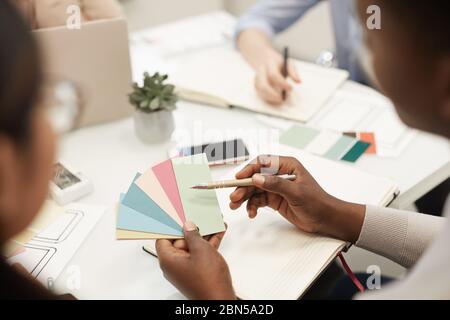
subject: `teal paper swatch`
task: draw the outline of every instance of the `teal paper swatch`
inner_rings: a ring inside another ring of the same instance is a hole
[[[350,162],[356,162],[365,152],[368,149],[370,145],[369,143],[361,141],[359,141],[343,156],[342,160]]]
[[[138,173],[129,188],[124,198],[123,199],[122,204],[126,206],[139,212],[144,215],[160,222],[170,227],[171,228],[182,232],[182,228],[164,211],[151,199],[133,182],[142,175]]]
[[[324,156],[326,158],[334,160],[340,160],[343,155],[349,149],[351,145],[354,145],[357,140],[353,138],[343,135],[336,143],[336,144],[327,151]]]
[[[180,230],[176,230],[159,221],[154,219],[135,210],[126,206],[123,204],[124,194],[121,194],[121,200],[119,206],[119,213],[117,219],[117,227],[118,229],[134,231],[143,232],[154,233],[166,235],[183,236],[182,232]]]

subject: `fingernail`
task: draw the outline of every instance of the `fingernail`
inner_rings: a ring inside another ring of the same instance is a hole
[[[266,178],[262,175],[260,174],[255,174],[253,177],[253,182],[257,185],[261,186],[264,185],[265,179]]]
[[[192,222],[190,221],[186,221],[184,225],[184,230],[188,232],[196,231],[197,230],[197,226]]]

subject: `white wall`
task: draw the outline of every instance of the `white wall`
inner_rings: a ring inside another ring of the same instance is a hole
[[[124,7],[125,13],[129,21],[130,30],[137,30],[156,25],[176,20],[181,18],[204,13],[211,11],[223,9],[223,0],[120,0],[120,1]]]
[[[231,13],[238,16],[258,0],[120,0],[124,6],[125,12],[129,20],[131,30],[136,30],[189,16],[200,14],[215,10],[226,9]],[[278,47],[282,47],[288,43],[290,47],[292,56],[311,61],[316,59],[320,52],[325,49],[330,49],[334,48],[334,39],[332,35],[331,21],[329,15],[329,9],[328,2],[324,1],[309,12],[306,16],[276,39],[276,43]]]
[[[334,39],[332,31],[331,19],[329,12],[329,5],[327,1],[324,1],[312,9],[301,19],[286,31],[276,38],[276,46],[280,49],[286,45],[290,46],[291,55],[304,60],[314,61],[322,50],[327,49],[329,50],[334,48]],[[225,0],[224,5],[225,9],[234,14],[239,15],[247,9],[258,0]]]

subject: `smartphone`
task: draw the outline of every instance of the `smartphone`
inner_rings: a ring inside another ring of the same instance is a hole
[[[173,157],[182,156],[187,156],[205,153],[207,157],[210,166],[239,163],[249,159],[249,152],[242,139],[235,139],[233,140],[214,143],[209,143],[195,146],[179,147],[169,152],[169,156]]]

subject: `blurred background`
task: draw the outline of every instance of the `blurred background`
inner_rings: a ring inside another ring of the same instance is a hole
[[[119,0],[124,7],[125,13],[129,21],[130,31],[135,31],[187,17],[219,10],[224,10],[236,16],[240,16],[244,11],[254,4],[258,0],[167,0],[163,1],[153,0]],[[331,20],[329,17],[329,7],[328,2],[324,1],[310,10],[306,16],[288,30],[277,37],[276,42],[277,46],[282,47],[284,44],[289,43],[292,56],[309,61],[315,61],[322,50],[334,50],[334,38],[332,32]]]

